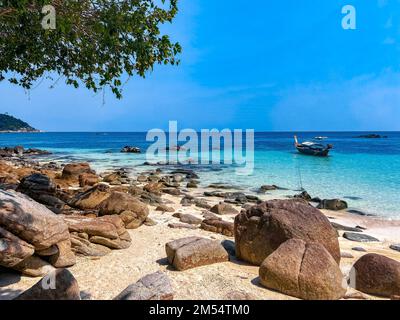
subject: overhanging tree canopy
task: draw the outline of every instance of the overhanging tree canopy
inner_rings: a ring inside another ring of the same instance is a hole
[[[96,92],[108,85],[114,94],[120,99],[122,86],[121,78],[125,73],[129,76],[137,75],[145,77],[146,71],[151,70],[155,64],[178,64],[177,56],[181,51],[180,44],[171,42],[169,36],[160,34],[160,27],[163,23],[171,22],[177,13],[177,0],[52,0],[38,0],[34,1],[24,0],[0,0],[0,81],[7,80],[28,89],[40,78],[55,73],[66,79],[66,83],[78,87],[81,82],[88,88]],[[47,30],[42,28],[41,23],[43,18],[42,7],[48,4],[53,5],[56,10],[56,30]]]

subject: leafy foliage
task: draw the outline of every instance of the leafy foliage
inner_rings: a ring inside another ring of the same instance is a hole
[[[167,22],[172,22],[178,11],[177,0],[97,0],[0,0],[0,81],[7,80],[29,90],[35,81],[53,73],[65,78],[67,84],[77,87],[82,83],[88,88],[96,92],[108,85],[117,97],[121,99],[122,77],[125,73],[130,77],[134,75],[145,77],[147,71],[152,70],[155,64],[168,64],[175,65],[179,63],[177,56],[181,51],[179,43],[172,43],[169,36],[160,34],[160,26]],[[41,25],[42,17],[41,8],[49,3],[56,8],[57,30],[44,30]]]
[[[21,120],[7,114],[0,114],[0,131],[25,131],[29,132],[32,131],[37,131],[27,123]]]

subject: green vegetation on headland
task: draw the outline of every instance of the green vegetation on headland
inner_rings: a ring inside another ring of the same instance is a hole
[[[40,131],[32,127],[27,123],[21,120],[7,114],[0,114],[0,132],[36,132]]]

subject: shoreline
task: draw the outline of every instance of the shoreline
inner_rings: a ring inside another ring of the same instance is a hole
[[[204,230],[197,226],[193,229],[186,227],[171,228],[170,226],[182,223],[175,213],[191,215],[199,219],[203,219],[205,209],[192,204],[187,206],[181,202],[184,197],[205,200],[210,207],[226,200],[238,212],[247,204],[234,204],[227,199],[216,196],[205,196],[204,193],[219,191],[223,193],[241,192],[241,190],[225,188],[220,189],[205,187],[188,188],[184,179],[177,188],[181,193],[175,195],[162,192],[160,197],[165,205],[173,208],[173,212],[162,212],[157,210],[158,204],[149,204],[149,217],[153,224],[144,226],[128,231],[133,243],[129,248],[113,251],[102,257],[78,256],[76,264],[69,269],[78,281],[83,299],[111,299],[128,286],[147,274],[160,270],[166,273],[171,280],[175,293],[175,299],[193,300],[212,299],[229,300],[229,297],[239,292],[248,299],[277,300],[296,299],[290,296],[264,288],[258,282],[258,267],[233,258],[228,262],[199,267],[182,272],[173,270],[166,260],[164,245],[169,241],[188,236],[199,236],[209,239],[234,241],[234,237]],[[400,220],[387,220],[377,217],[359,216],[342,211],[320,210],[332,222],[344,227],[354,228],[358,226],[367,229],[360,232],[378,238],[379,242],[362,243],[343,238],[344,230],[338,230],[340,247],[342,254],[340,266],[342,273],[347,276],[354,262],[366,253],[378,253],[400,261],[400,252],[392,250],[389,246],[400,242]],[[20,275],[14,272],[1,270],[2,276],[0,282],[0,300],[12,299],[36,283],[39,279]],[[168,170],[160,170],[155,166],[150,170],[137,172],[123,183],[104,182],[105,178],[116,171],[112,169],[99,173],[104,183],[115,190],[125,190],[131,185],[143,189],[155,175],[172,175]],[[58,165],[53,167],[51,162],[30,163],[33,168],[43,170],[59,183],[59,175],[63,167]],[[30,170],[26,163],[9,161],[8,163],[26,174]],[[272,194],[256,194],[260,201],[266,201],[278,198]],[[73,193],[84,188],[74,185],[68,185],[61,188]],[[227,214],[220,217],[227,222],[233,223],[235,214]],[[362,299],[379,299],[381,298],[361,293]],[[352,250],[357,247],[362,247],[366,252]],[[348,298],[356,290],[348,289]],[[139,181],[146,176],[146,181]],[[255,205],[253,201],[248,205]]]

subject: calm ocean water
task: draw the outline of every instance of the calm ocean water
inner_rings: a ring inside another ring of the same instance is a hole
[[[384,132],[388,139],[362,139],[354,137],[366,133],[352,132],[314,132],[312,133],[297,133],[301,141],[318,136],[329,136],[325,142],[334,144],[334,149],[328,158],[317,158],[298,154],[293,148],[293,133],[255,133],[255,169],[252,176],[235,176],[235,167],[226,165],[216,166],[201,166],[192,168],[200,175],[203,186],[213,182],[224,182],[239,186],[245,190],[252,190],[264,184],[276,184],[289,190],[275,192],[279,195],[291,195],[302,187],[312,195],[322,198],[345,198],[351,207],[374,215],[400,219],[400,132]],[[145,133],[22,133],[20,134],[0,134],[0,146],[12,146],[19,145],[50,150],[54,154],[49,158],[61,161],[73,161],[80,160],[89,161],[93,167],[99,170],[116,167],[130,167],[134,173],[148,168],[142,165],[145,160],[145,154],[122,154],[118,151],[125,145],[139,146],[144,151],[151,143],[145,141]]]

